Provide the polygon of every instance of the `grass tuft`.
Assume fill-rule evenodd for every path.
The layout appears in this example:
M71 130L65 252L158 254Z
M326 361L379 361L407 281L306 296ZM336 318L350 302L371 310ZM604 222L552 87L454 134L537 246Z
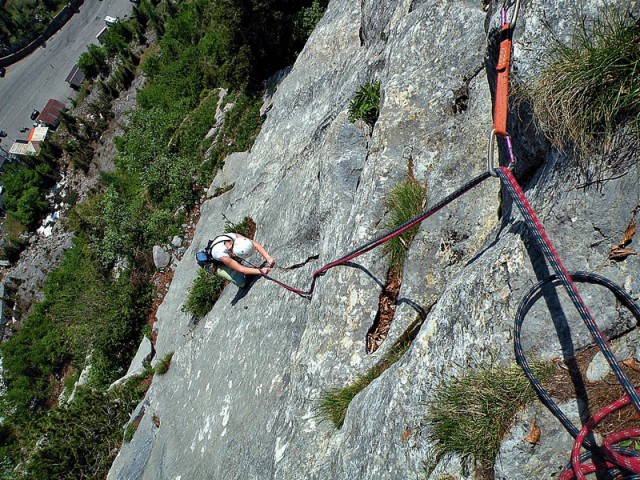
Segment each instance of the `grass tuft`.
M230 220L225 217L224 233L237 233L247 238L253 239L254 235L255 235L256 225L252 218L247 216L243 218L240 222L234 224Z
M425 185L417 181L411 174L404 182L395 185L385 200L385 204L388 210L388 218L383 226L384 230L398 227L419 214L423 209L426 204L426 196ZM390 267L400 270L409 247L418 230L419 226L415 226L384 244L383 249L384 254L390 254Z
M640 23L630 15L629 11L619 6L608 6L595 20L588 22L584 18L568 42L563 43L558 40L548 53L549 63L532 88L532 102L536 116L545 133L556 147L561 149L571 144L579 160L596 151L606 150L617 127L631 119L634 130L638 132L640 113Z
M333 388L325 392L320 396L317 407L317 414L320 419L331 421L336 428L340 429L344 422L349 405L355 396L401 358L411 345L411 341L400 341L386 353L378 364L356 379L354 383L345 387L339 388Z
M155 369L155 373L159 375L163 375L167 373L170 367L171 361L174 353L173 351L168 353L156 364Z
M433 400L429 404L429 420L432 428L431 435L437 446L436 459L446 453L454 452L466 458L471 457L475 460L477 466L484 469L492 466L499 451L501 441L511 424L516 411L536 398L536 393L519 367L515 366L507 368L484 368L466 372L459 378L453 378L438 389ZM537 378L543 381L553 374L554 368L552 364L537 363L532 368Z

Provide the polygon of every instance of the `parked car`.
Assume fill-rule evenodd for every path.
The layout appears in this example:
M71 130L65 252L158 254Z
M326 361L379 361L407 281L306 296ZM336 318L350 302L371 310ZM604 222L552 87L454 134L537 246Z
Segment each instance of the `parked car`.
M0 69L0 77L4 77L6 73L6 68L3 66L1 66Z
M115 17L110 16L106 16L105 19L104 19L107 26L111 26L117 23L118 19Z
M4 131L0 130L0 138L2 138L7 137L7 133Z
M30 119L34 121L38 116L41 113L36 109L34 109L31 114L30 117Z

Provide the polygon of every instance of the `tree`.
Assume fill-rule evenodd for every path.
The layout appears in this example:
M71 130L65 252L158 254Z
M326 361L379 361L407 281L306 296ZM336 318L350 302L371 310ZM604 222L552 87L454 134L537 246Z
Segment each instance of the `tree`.
M90 44L88 47L88 51L81 54L78 61L78 67L88 78L95 78L100 73L104 73L108 68L107 61L106 63L107 53L105 49L94 44Z

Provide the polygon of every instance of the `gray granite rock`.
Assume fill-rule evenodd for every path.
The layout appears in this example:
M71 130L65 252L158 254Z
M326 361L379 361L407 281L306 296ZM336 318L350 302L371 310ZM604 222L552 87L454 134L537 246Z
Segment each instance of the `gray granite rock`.
M157 245L153 247L153 258L154 264L156 268L161 269L165 268L169 264L171 260L171 255L162 247Z
M155 379L146 399L160 426L146 413L132 441L122 448L109 476L115 479L376 479L424 478L424 461L434 450L426 406L444 380L480 364L513 365L513 318L521 297L537 281L551 272L497 179L489 179L423 223L408 253L395 317L386 340L377 352L367 356L364 339L375 320L389 262L378 249L320 277L312 299L301 298L261 278L244 290L228 285L210 313L197 322L181 310L198 270L193 255L224 227L223 214L233 222L250 215L257 224L256 238L278 262L274 277L300 288L308 287L312 271L377 235L386 221L385 194L413 168L414 177L426 184L429 206L485 170L486 146L492 124L491 77L485 69L487 32L497 25L497 9L482 10L482 2L407 0L398 2L333 0L290 72L276 90L263 128L251 151L229 157L210 188L191 245L176 268L171 286L157 313L157 355L175 352L169 373ZM590 184L567 155L554 151L527 119L526 107L521 106L509 121L519 165L516 171L528 197L568 269L596 271L622 285L636 298L640 289L638 256L614 264L607 259L609 248L619 241L640 198L637 153L610 179ZM554 475L570 456L567 435L537 404L529 406L505 441L495 470L498 478L545 478L537 475ZM530 310L523 329L523 348L531 361L572 355L593 342L564 293L546 289ZM577 24L568 1L532 0L523 3L513 48L518 80L529 81L540 67L541 48L550 41L545 21L563 38ZM340 431L317 417L317 399L329 388L346 386L372 367L420 317L425 319L408 353L352 400ZM596 285L578 286L606 334L624 337L636 321L617 306L614 296ZM347 121L349 103L363 82L381 81L381 115L370 133ZM428 478L476 478L467 461L447 454ZM532 413L544 424L542 445L532 448L519 442ZM464 109L455 108L461 88L469 95ZM234 184L224 195L213 196L217 188ZM583 11L592 14L594 2L584 2Z
M219 195L232 187L236 179L242 176L244 171L248 168L247 162L248 156L248 152L237 152L229 155L225 158L224 163L225 167L223 169L219 170L207 191L207 197L210 198Z
M503 440L499 455L496 460L495 473L495 480L513 480L552 479L557 478L568 463L567 451L573 447L573 439L543 405L536 401L518 414L513 425ZM558 405L572 422L579 424L578 408L575 402L569 402ZM539 444L533 444L523 439L530 433L532 420L541 432Z
M152 359L154 355L154 351L153 346L148 337L144 336L141 342L134 358L132 361L128 370L124 376L117 380L109 387L110 389L117 385L122 385L130 378L136 375L143 373L146 367Z
M182 246L183 242L183 238L177 235L175 236L174 236L171 242L172 246L177 248Z

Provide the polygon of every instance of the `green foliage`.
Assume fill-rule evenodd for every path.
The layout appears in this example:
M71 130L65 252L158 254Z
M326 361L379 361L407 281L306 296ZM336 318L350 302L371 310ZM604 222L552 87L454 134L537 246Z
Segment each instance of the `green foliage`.
M122 428L129 418L129 413L142 398L145 387L140 384L140 378L134 378L121 387L115 387L106 393L86 388L79 389L71 405L54 408L31 429L24 443L32 447L27 463L23 465L25 479L79 478L94 479L105 478L121 443Z
M102 387L107 386L116 378L124 372L137 346L141 327L144 323L151 291L147 284L135 284L123 273L118 280L112 281L104 277L89 246L81 239L77 239L74 247L66 252L60 266L49 274L44 287L44 300L36 305L33 313L23 320L20 330L0 346L3 358L4 380L7 386L5 399L10 411L5 413L18 422L22 422L33 410L44 407L51 394L53 385L50 381L60 376L64 366L71 362L80 368L84 366L86 355L92 353L90 383Z
M133 30L129 23L124 21L118 21L107 30L102 36L101 41L105 53L109 56L121 55L121 56L126 57L130 55L130 50L129 43L131 42L133 34Z
M0 477L4 480L17 480L17 474L15 470L16 465L13 462L10 456L4 455L0 457Z
M89 78L94 78L101 73L108 73L107 52L104 48L94 44L90 44L87 51L80 54L78 61L78 68Z
M640 452L640 439L636 437L632 438L630 438L617 443L617 446Z
M4 416L11 413L13 417L21 419L30 412L44 407L50 393L49 377L60 373L63 367L70 359L65 347L63 326L46 315L46 308L42 305L37 305L32 314L23 320L20 330L7 341L0 345L3 358L3 378L7 388L3 399L5 404L11 407L8 412L2 412Z
M11 215L5 217L2 225L3 235L6 241L2 248L2 257L12 262L18 259L20 253L26 244L26 242L22 236L26 231L26 227L21 222Z
M157 73L149 78L150 82L145 88L138 93L137 100L138 104L144 109L159 108L166 112L179 108L182 113L181 118L191 109L195 107L199 98L199 94L203 86L197 47L192 45L186 45L177 52L178 58L162 55L156 65ZM145 64L145 71L150 71L148 60Z
M31 227L35 225L45 212L48 206L47 202L44 198L44 191L51 184L50 169L47 163L40 162L36 159L32 159L31 162L38 162L34 168L17 164L7 164L2 178L2 182L6 190L4 197L5 208L8 214L14 217L25 226Z
M386 353L378 364L363 374L357 377L353 383L345 387L339 388L334 388L322 393L317 403L317 414L321 419L331 421L337 430L341 428L345 420L348 407L354 397L401 358L411 345L411 341L401 341L395 345Z
M388 213L387 219L383 226L384 229L393 229L402 225L420 213L426 204L426 198L425 185L420 183L410 175L405 181L394 186L386 198L385 203ZM398 236L393 238L383 245L383 253L390 255L390 260L391 268L401 269L406 253L418 230L419 226L415 226Z
M88 169L93 158L94 150L89 141L84 139L78 140L74 139L70 139L62 146L72 164L77 168L86 172Z
M0 51L0 56L3 56L12 51L16 51L30 43L43 33L53 17L58 13L67 2L67 0L47 0L40 2L15 1L7 2L3 2L2 8L0 8L0 44L3 50L7 48L7 52Z
M160 359L155 368L155 373L159 375L163 375L167 373L170 367L171 361L174 354L174 352L169 352L161 359Z
M212 2L203 9L203 27L206 47L204 61L209 67L207 74L211 86L220 85L234 88L247 86L250 90L259 90L268 76L291 63L304 44L306 38L297 34L296 30L297 24L296 20L302 8L310 6L311 1L295 3L288 0L278 0L267 2L263 0L234 0L227 2Z
M189 290L189 294L185 303L182 307L182 311L191 314L197 318L202 318L210 311L225 285L224 280L216 275L208 273L205 269L201 268L198 272L198 276L196 277Z
M359 119L363 120L368 124L373 127L378 118L380 110L380 81L363 84L355 95L349 106L349 120L353 122Z
M129 443L133 438L134 435L137 430L138 425L133 423L126 426L123 439L125 443Z
M313 0L311 6L302 8L299 15L300 29L300 33L303 38L306 38L311 35L317 24L324 15L328 4L328 0Z
M94 225L91 238L96 248L96 253L103 268L109 268L120 258L126 255L135 246L135 229L133 219L133 205L128 204L125 198L111 185L100 198L98 223Z
M438 449L434 456L439 458L443 453L454 452L464 457L472 457L480 468L486 468L492 466L505 433L508 429L517 410L536 398L536 392L518 366L508 368L489 368L466 371L460 378L453 378L438 388L429 405L429 420L432 426L431 433ZM544 381L552 375L554 367L549 364L537 364L532 367L537 378Z
M556 146L562 148L571 144L578 156L584 156L591 152L605 150L617 128L630 119L636 138L640 127L640 25L622 4L618 6L609 5L593 22L583 19L567 43L558 42L548 51L549 64L537 80L531 93L535 114L544 131Z
M205 149L203 144L205 137L208 132L216 123L215 114L218 101L218 96L217 91L205 91L206 93L197 107L189 113L172 136L171 143L180 153L182 157L201 160L203 158Z

